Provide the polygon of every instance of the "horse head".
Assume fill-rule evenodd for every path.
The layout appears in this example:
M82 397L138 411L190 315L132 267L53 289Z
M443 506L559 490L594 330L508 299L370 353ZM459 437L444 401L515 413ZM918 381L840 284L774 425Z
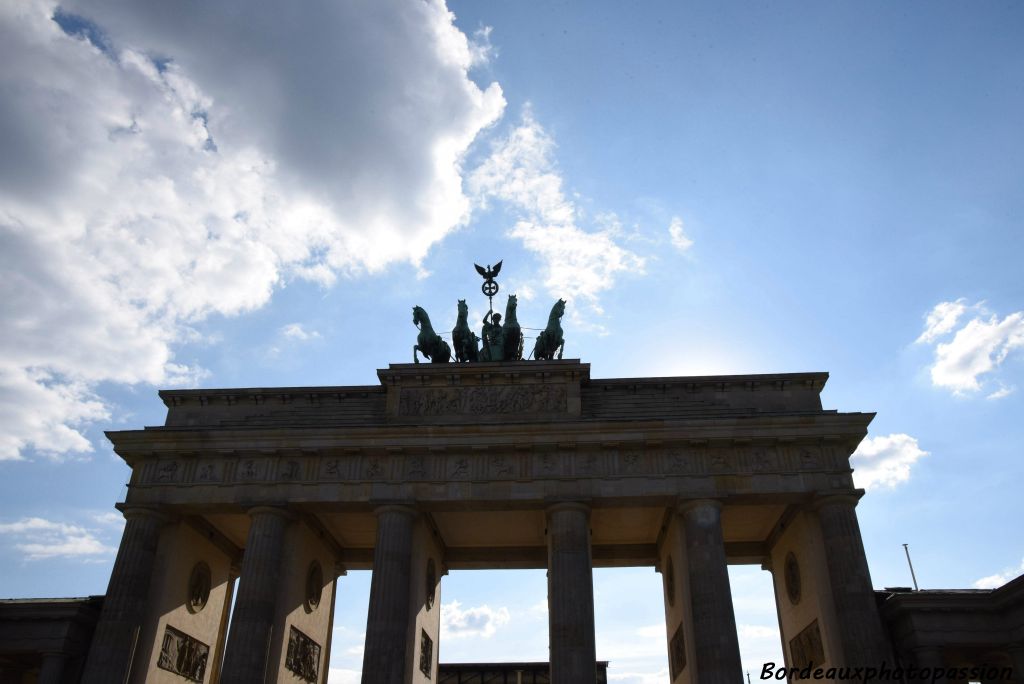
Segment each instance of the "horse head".
M553 317L560 319L564 314L566 305L566 301L560 298L555 304L552 309L551 313Z
M430 322L425 310L419 306L413 306L413 323L418 327L425 321Z
M460 320L468 316L468 306L465 299L459 299L457 305L458 316Z
M506 307L506 324L510 321L515 320L517 307L517 296L514 294L509 294Z

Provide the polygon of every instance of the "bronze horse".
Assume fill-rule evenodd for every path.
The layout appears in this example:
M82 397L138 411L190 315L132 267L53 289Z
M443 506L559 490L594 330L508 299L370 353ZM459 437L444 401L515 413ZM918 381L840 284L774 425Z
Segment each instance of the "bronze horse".
M522 359L523 343L523 335L516 316L517 306L517 298L516 294L510 294L507 301L505 319L502 326L503 348L503 361L518 361Z
M455 327L452 331L452 336L456 362L475 362L479 360L479 338L470 329L468 323L468 307L464 299L460 299L457 304L458 316Z
M564 314L566 304L565 300L559 299L552 308L548 320L547 326L538 336L532 355L534 359L551 360L555 358L555 353L557 350L557 359L561 359L564 346L563 332L560 324L560 320Z
M413 346L414 354L414 362L419 363L417 351L421 352L429 360L433 363L448 363L451 356L451 350L448 344L438 335L434 331L431 325L429 317L423 307L413 306L413 322L420 330L417 339L417 344Z

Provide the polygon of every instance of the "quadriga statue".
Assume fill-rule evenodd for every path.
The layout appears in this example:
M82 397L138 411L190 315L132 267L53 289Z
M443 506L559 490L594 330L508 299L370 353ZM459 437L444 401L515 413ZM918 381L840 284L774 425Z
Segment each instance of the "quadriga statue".
M564 347L563 331L560 324L560 320L564 314L566 304L565 300L559 299L551 309L546 328L538 335L532 355L534 359L543 360L561 359ZM557 358L555 353L557 350Z
M448 363L451 357L451 350L449 346L432 328L429 317L423 307L413 306L413 322L420 331L417 337L417 344L413 346L415 364L420 362L416 352L421 353L433 363Z
M479 338L473 333L468 324L468 307L464 299L460 299L457 304L458 316L455 327L452 331L452 336L456 362L475 362L479 360Z

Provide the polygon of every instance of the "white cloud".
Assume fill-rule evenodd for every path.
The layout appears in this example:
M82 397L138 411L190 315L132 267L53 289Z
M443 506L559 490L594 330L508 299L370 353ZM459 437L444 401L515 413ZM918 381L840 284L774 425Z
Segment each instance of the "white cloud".
M685 252L693 245L693 240L686 236L684 232L684 227L682 219L676 216L672 218L668 230L672 245L680 251Z
M459 601L454 601L442 605L441 620L441 639L470 637L489 638L494 635L498 628L508 623L510 618L510 613L507 607L501 607L495 610L485 604L480 606L463 609Z
M934 361L930 369L933 386L949 389L956 395L968 395L982 391L985 380L998 369L1012 351L1024 345L1024 312L1014 312L1002 318L986 310L982 304L968 306L963 298L952 302L943 302L937 305L927 317L924 331L916 342L935 343ZM1002 387L986 395L991 399L998 399L1006 396L1013 390ZM973 312L970 318L957 329L967 311ZM952 339L945 342L937 342L940 338L947 336L955 330Z
M360 684L361 680L361 671L357 670L342 668L337 668L331 667L328 672L328 682L331 684Z
M1003 386L996 390L986 396L986 399L997 400L1008 396L1014 392L1016 388L1011 386L1009 387Z
M952 302L942 302L938 304L926 315L925 329L915 343L930 343L949 332L954 328L959 319L968 308L964 297Z
M461 34L441 0L412 3L382 0L369 9L358 3L315 2L254 7L238 0L201 3L184 12L165 4L70 0L57 16L74 35L67 35L54 20L56 2L30 0L0 5L0 161L0 277L5 295L0 317L0 459L20 458L30 448L56 457L92 451L82 427L111 415L94 390L100 382L191 385L206 372L174 362L175 345L192 334L188 326L212 314L237 315L266 305L277 285L292 277L331 283L338 274L380 269L394 261L419 261L428 248L467 220L471 204L462 191L461 160L472 139L500 116L505 103L497 83L480 89L467 74L488 52ZM79 29L89 22L106 37L100 50Z
M70 558L93 557L106 557L116 552L116 547L104 544L93 531L78 525L55 522L33 516L11 523L0 523L0 534L15 538L15 548L24 554L26 560L40 560L58 557Z
M95 514L91 517L95 522L104 525L118 528L122 528L125 523L125 518L121 513L109 512L104 512L106 513Z
M307 330L301 323L291 323L282 327L280 332L287 339L299 341L305 341L322 338L316 330Z
M853 477L857 486L869 489L878 487L893 488L909 479L911 467L915 462L929 453L919 448L917 439L905 434L898 433L882 436L865 438L851 457L851 464L854 469Z
M1024 572L1024 561L1023 559L1018 567L1004 570L1003 572L984 577L974 582L974 587L980 589L993 589L1001 586L1020 575Z
M527 109L520 124L506 137L496 143L489 158L470 174L467 185L483 207L493 198L504 202L520 217L508 235L520 240L527 249L537 254L543 263L544 283L551 295L576 301L600 314L599 293L613 286L616 276L623 272L643 272L644 259L619 245L617 221L601 221L603 227L588 231L579 226L581 214L574 201L565 195L562 178L554 162L555 143Z
M779 631L777 626L770 626L750 624L741 624L737 626L738 639L742 642L771 639L774 646L779 638Z

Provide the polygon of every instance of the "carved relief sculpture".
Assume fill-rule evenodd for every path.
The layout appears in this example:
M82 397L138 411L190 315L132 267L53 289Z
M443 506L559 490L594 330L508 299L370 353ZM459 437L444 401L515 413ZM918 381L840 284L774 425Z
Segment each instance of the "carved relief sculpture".
M683 625L681 623L677 628L670 642L669 653L671 679L673 680L686 668L686 653L683 629Z
M157 663L157 667L181 676L190 681L201 683L204 677L209 653L209 646L185 633L167 624L165 630L160 652Z
M321 648L313 639L293 626L290 626L288 646L285 665L287 669L305 681L314 684L318 681L318 677Z
M818 622L814 620L794 638L790 642L790 649L793 666L802 669L809 666L813 668L822 665L825 661L824 649Z
M425 630L421 630L420 656L419 663L419 669L429 680L432 675L433 643L431 637L427 634Z

